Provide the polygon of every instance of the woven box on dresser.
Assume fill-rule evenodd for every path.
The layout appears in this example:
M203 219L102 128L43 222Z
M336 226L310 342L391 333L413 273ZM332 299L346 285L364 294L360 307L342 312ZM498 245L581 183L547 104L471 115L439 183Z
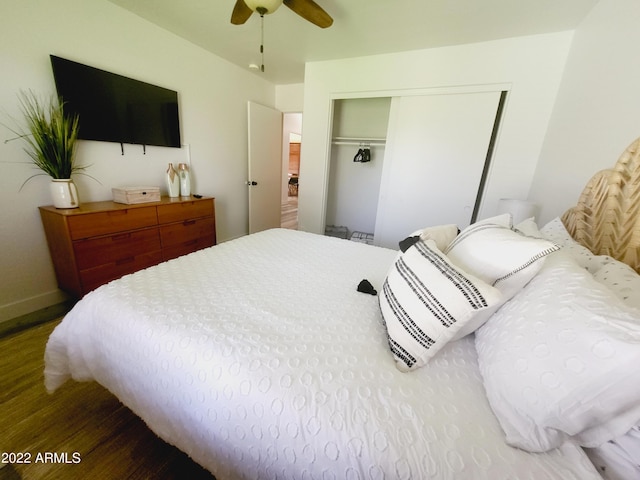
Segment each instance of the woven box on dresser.
M117 203L128 204L134 204L156 202L160 200L160 188L151 186L132 186L130 187L120 187L112 188L113 201Z

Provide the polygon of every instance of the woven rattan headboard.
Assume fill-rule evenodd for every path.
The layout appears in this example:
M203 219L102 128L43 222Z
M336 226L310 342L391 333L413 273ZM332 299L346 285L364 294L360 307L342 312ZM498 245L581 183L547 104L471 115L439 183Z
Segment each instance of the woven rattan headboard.
M562 221L573 238L596 254L604 254L609 255L629 265L640 273L640 137L629 146L612 169L603 170L595 174L588 183L582 193L576 206L566 211L562 217Z

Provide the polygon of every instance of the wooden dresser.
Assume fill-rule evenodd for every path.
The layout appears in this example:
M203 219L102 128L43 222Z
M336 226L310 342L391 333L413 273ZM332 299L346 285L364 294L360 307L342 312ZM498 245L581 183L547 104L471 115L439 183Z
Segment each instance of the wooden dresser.
M52 206L40 207L40 212L59 287L70 294L78 298L101 285L119 277L173 258L216 244L215 213L214 198L208 197L197 199L193 197L174 198L164 197L158 202L129 205L109 201L86 203L75 209L57 209Z

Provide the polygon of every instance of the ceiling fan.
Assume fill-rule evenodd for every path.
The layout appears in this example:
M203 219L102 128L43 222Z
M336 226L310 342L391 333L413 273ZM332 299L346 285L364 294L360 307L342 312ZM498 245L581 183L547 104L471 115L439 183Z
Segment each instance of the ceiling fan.
M254 11L263 16L274 12L283 3L297 14L312 23L322 28L326 28L332 25L333 19L318 5L312 0L237 0L232 13L231 19L231 23L237 25L244 24Z

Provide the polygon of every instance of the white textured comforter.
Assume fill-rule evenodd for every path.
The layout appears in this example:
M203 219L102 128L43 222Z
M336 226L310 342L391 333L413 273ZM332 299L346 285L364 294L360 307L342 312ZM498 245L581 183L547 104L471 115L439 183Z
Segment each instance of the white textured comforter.
M581 449L569 444L546 454L531 454L509 447L486 399L472 338L468 337L445 347L426 367L411 373L399 373L389 351L376 297L355 291L357 284L366 277L379 291L387 271L396 256L395 251L307 233L277 229L243 237L122 278L85 296L52 333L46 349L45 382L51 392L69 378L97 381L114 393L160 436L189 454L192 458L213 472L219 480L238 478L437 479L600 479Z

